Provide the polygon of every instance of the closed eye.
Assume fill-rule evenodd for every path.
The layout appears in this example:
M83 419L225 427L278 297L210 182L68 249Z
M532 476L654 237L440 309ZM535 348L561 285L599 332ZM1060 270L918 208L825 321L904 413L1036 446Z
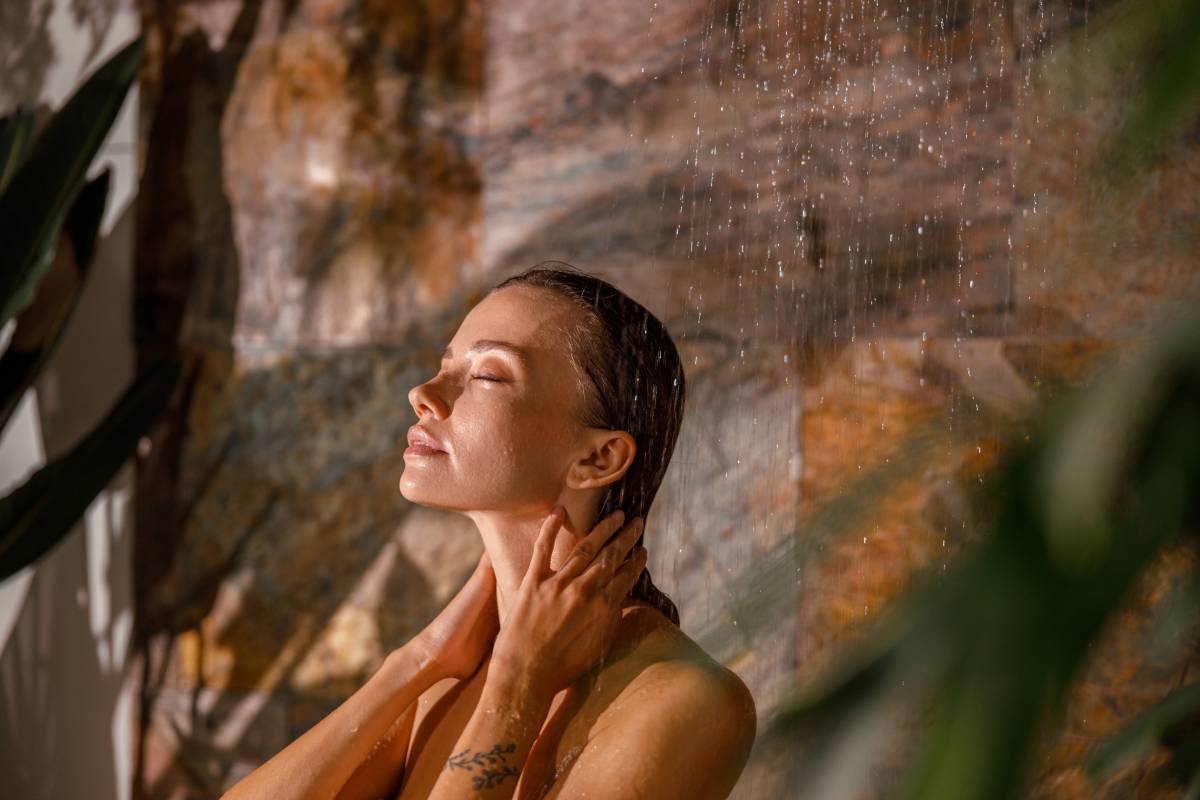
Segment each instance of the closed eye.
M503 380L494 376L486 375L475 375L471 378L494 382L504 382Z

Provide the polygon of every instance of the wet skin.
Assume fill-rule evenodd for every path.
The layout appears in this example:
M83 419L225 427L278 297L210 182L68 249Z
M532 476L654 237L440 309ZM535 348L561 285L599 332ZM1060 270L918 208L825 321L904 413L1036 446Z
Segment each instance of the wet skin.
M579 539L591 529L605 488L619 479L636 455L636 443L627 432L585 427L577 421L582 387L568 356L562 331L580 311L551 293L528 287L510 287L489 295L471 310L450 342L438 374L408 393L420 425L433 437L441 451L407 450L399 491L413 503L465 513L477 525L496 577L496 601L501 627L530 562L534 540L547 512L558 502L567 509L568 520L556 537L550 564L557 569ZM726 797L745 761L756 730L753 700L738 676L715 662L656 609L627 598L611 652L598 672L557 693L525 764L504 764L504 741L479 752L451 753L475 710L488 673L488 658L469 679L443 679L419 697L406 763L402 798L425 797L443 769L453 769L458 760L503 764L496 779L515 789L512 797ZM487 345L503 341L513 348Z
M657 610L637 602L622 611L621 629L611 654L595 679L564 690L555 697L536 741L516 780L513 798L725 798L744 766L756 727L753 700L738 677L715 662ZM424 693L419 701L405 771L401 800L426 797L449 759L455 758L454 747L479 701L489 665L486 659L476 674L467 680L443 680Z

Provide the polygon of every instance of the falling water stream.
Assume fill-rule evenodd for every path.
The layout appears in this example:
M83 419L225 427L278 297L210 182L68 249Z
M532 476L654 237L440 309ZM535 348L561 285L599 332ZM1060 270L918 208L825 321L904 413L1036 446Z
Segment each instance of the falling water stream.
M844 645L864 636L920 571L946 571L984 533L970 491L987 484L1004 436L1033 408L1083 380L1147 329L1158 300L1196 290L1200 176L1195 130L1179 134L1147 172L1120 190L1095 179L1139 86L1120 0L532 0L383 2L184 2L140 5L152 56L141 77L136 152L138 206L131 210L133 335L138 362L176 344L192 366L188 396L147 449L162 460L138 482L131 613L137 730L132 782L139 797L213 797L332 710L452 598L479 555L479 533L467 518L404 501L397 493L412 386L427 380L463 315L499 280L545 260L561 260L611 281L664 321L687 370L687 410L669 469L646 523L650 573L679 608L682 628L752 689L762 730L793 687L819 678ZM1151 662L1133 621L1116 625L1057 737L1048 740L1032 777L1034 797L1082 797L1081 755L1178 678L1176 666ZM872 735L891 744L852 768L867 795L886 794L902 771L915 720L901 716ZM789 753L755 752L731 796L738 798L810 797L788 772ZM30 703L4 709L19 731L74 712ZM49 630L60 610L34 598L22 630ZM54 55L34 23L9 48ZM25 760L53 766L60 756L49 733ZM11 71L5 94L17 97L36 73ZM49 652L48 640L29 634L31 653ZM82 16L90 30L108 30L102 15Z
M689 404L680 443L657 508L650 567L680 604L685 631L713 633L722 658L752 686L763 720L797 679L811 676L883 610L917 569L946 568L976 534L963 501L970 485L983 484L1005 427L1070 376L1086 373L1089 345L1128 334L1147 305L1138 292L1105 296L1116 270L1093 259L1135 237L1117 199L1092 194L1088 169L1127 88L1090 47L1091 16L1106 3L785 0L694 4L690 12L658 1L612 13L615 34L584 34L611 46L608 61L584 53L574 66L597 87L591 99L625 127L621 151L580 152L565 144L559 160L597 176L590 185L554 187L602 220L598 244L548 231L517 252L564 253L576 265L597 269L650 305L676 335L689 372ZM806 521L865 473L889 461L920 420L941 434L910 470L921 479L899 484L831 538L806 537ZM738 619L738 576L753 575L763 556L785 549L794 533L791 566L751 591L774 593L770 619ZM784 796L765 761L750 765L734 797ZM896 754L868 782L877 789L890 785L901 762Z

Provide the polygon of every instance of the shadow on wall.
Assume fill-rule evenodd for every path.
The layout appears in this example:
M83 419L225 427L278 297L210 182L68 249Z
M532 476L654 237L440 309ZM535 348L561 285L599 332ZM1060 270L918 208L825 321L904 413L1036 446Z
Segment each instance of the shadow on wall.
M6 0L0 7L0 99L6 103L15 99L31 100L41 95L58 60L58 52L51 29L51 19L56 4L43 0ZM119 2L88 2L84 0L70 0L68 11L75 26L86 30L82 63L89 64L96 60L122 9ZM71 46L82 44L77 40L70 42Z
M190 296L201 296L200 320L223 319L229 322L199 333L217 345L228 348L238 295L239 259L234 239L231 209L222 185L223 165L220 126L237 73L258 24L263 2L246 2L239 11L223 47L214 50L202 31L194 28L181 34L171 25L175 10L159 6L144 23L163 35L162 55L142 75L143 107L149 110L144 167L138 187L139 205L134 296L136 359L140 367L164 355L178 355ZM192 580L168 585L191 509L179 507L180 460L196 382L202 362L187 358L181 399L151 429L136 479L135 541L133 545L135 617L132 649L138 697L134 724L133 797L147 797L147 772L161 773L172 756L147 747L147 732L169 672L176 634L193 627L214 602L220 577L236 559L258 525L250 526L216 569L200 570ZM268 495L262 518L268 518L274 498ZM199 691L186 711L195 718ZM190 750L187 739L180 734L178 748ZM282 18L285 23L295 6L289 2Z
M84 524L86 535L73 534L38 565L19 619L0 660L0 715L5 721L0 767L9 777L6 782L13 796L27 798L92 797L119 797L115 736L128 718L128 704L122 702L123 659L131 625L128 563L130 536L128 516L124 513L132 484L127 468L93 507ZM70 769L63 769L63 754L70 754Z
M55 61L55 50L49 31L49 19L53 9L52 5L31 0L13 0L0 5L0 56L3 66L0 70L0 96L7 101L15 99L26 100L39 97L46 82L47 76Z
M256 334L293 325L311 331L309 312L262 302L261 291L295 276L271 271L277 255L311 287L326 280L332 252L362 226L390 241L426 237L442 246L446 239L403 179L376 199L377 172L369 169L352 196L375 203L371 216L344 218L358 204L334 193L311 201L285 183L266 182L269 214L237 205L239 181L259 180L263 143L283 149L274 111L259 118L257 104L308 96L326 64L309 19L288 27L296 2L275 7L246 0L219 45L162 6L145 19L148 36L162 36L162 62L150 65L142 85L147 137L137 236L136 336L139 362L146 363L177 347L189 365L187 390L173 414L165 415L139 465L134 553L139 704L134 774L134 797L212 796L286 745L347 695L378 665L371 659L414 634L464 581L454 565L474 565L481 546L477 534L407 508L395 485L402 469L403 432L413 421L405 396L437 358L432 348L403 343L330 349ZM474 191L454 142L420 140L424 91L441 91L433 81L404 81L405 94L392 97L394 71L419 76L438 66L425 43L447 38L418 34L435 23L454 30L465 8L430 0L421 4L367 7L362 26L338 23L325 31L350 51L342 98L366 127L352 151L389 155L433 185L446 180L446 159L468 195ZM253 82L279 58L293 68L284 84ZM290 244L296 218L304 221L294 251ZM231 341L235 324L252 347ZM407 253L387 269L409 269ZM271 138L245 136L245 125Z
M0 768L6 776L5 795L26 798L91 797L101 799L127 796L129 780L129 694L124 689L124 667L132 625L130 498L133 474L127 468L120 471L70 535L33 567L6 580L0 602ZM132 377L132 351L128 317L134 214L128 195L133 176L132 126L117 125L90 171L93 175L106 164L113 168L114 185L91 274L57 347L4 433L1 471L6 482L18 482L42 464L65 453L102 418ZM130 2L8 0L0 5L0 112L6 113L20 103L58 105L107 52L126 42L137 26ZM69 754L70 769L64 769L64 754Z
M130 498L133 474L127 465L95 502L77 528L35 566L31 576L15 575L10 581L29 580L28 591L0 658L0 742L0 770L6 773L8 790L23 798L90 797L104 799L124 796L128 781L129 696L122 697L126 657L132 627ZM98 246L92 277L37 385L37 415L18 413L10 428L26 423L45 433L45 457L6 446L6 458L20 458L29 465L61 455L101 418L131 377L131 350L127 329L113 324L114 311L127 309L134 212L131 204ZM63 754L70 754L71 769L63 769ZM34 403L34 395L27 395L23 403ZM6 464L5 473L18 474Z
M185 510L179 545L153 594L137 600L156 614L144 665L138 797L213 796L270 757L352 692L378 664L379 655L411 638L467 578L457 568L474 568L482 543L466 518L447 524L444 513L409 507L396 490L404 443L394 432L405 429L409 410L395 399L417 380L417 371L387 349L354 349L334 356L300 353L227 381L228 365L213 356L200 380L205 407L195 412L220 419L193 441L186 463L205 465L183 476L181 493L201 498Z

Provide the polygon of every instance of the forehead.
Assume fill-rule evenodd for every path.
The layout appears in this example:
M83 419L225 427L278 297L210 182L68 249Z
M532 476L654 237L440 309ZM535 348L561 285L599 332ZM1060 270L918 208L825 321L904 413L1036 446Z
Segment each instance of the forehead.
M546 358L565 357L563 348L555 344L561 342L562 331L575 311L568 301L548 290L532 287L513 286L493 292L472 308L464 319L450 344L456 358L477 340L490 339L506 341L530 351L534 363Z

